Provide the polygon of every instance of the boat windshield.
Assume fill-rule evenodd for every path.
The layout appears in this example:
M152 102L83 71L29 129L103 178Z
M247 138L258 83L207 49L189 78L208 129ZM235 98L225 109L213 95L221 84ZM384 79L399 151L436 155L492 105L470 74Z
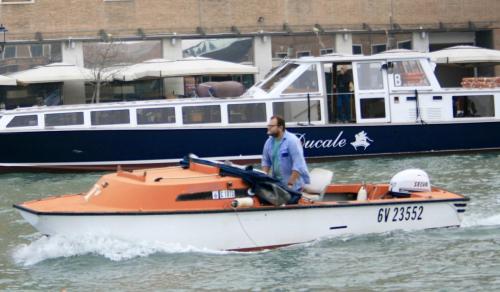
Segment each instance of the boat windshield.
M260 85L261 89L267 92L269 92L276 87L276 85L280 83L283 79L294 71L300 65L292 63L289 63L283 67L272 77Z
M406 60L402 61L393 61L394 67L393 73L394 75L394 87L404 87L427 86L431 86L420 63L418 60Z

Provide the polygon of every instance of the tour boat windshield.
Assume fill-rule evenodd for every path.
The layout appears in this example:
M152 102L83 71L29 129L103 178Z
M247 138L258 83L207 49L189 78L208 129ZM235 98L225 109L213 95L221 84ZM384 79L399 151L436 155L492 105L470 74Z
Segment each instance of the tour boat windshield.
M294 63L289 63L284 66L275 74L270 78L268 79L259 86L263 91L269 92L273 89L287 76L292 73L295 69L299 67L299 65Z

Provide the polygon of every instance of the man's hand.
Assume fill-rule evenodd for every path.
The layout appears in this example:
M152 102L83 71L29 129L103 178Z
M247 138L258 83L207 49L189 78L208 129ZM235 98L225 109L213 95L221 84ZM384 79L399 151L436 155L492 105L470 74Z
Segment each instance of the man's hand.
M263 166L262 169L265 173L269 175L269 172L270 168L266 166Z
M289 179L287 184L289 185L287 186L293 186L296 182L299 177L299 172L298 172L294 170L293 170L291 175Z

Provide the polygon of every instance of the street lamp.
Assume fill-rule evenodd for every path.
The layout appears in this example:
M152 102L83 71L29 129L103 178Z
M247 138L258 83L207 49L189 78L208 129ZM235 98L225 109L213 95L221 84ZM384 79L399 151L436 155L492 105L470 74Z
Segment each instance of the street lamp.
M6 42L6 40L5 35L8 30L2 25L4 24L0 24L0 34L3 34L3 39L4 40L0 41L0 53L2 53L4 49Z

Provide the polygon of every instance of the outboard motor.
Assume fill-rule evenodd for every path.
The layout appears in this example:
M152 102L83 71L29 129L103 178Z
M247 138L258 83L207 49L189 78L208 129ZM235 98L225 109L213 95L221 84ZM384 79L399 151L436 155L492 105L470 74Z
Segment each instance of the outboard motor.
M395 197L409 197L411 192L431 192L431 186L429 178L427 173L420 169L407 169L399 172L391 178L389 190L391 195Z

